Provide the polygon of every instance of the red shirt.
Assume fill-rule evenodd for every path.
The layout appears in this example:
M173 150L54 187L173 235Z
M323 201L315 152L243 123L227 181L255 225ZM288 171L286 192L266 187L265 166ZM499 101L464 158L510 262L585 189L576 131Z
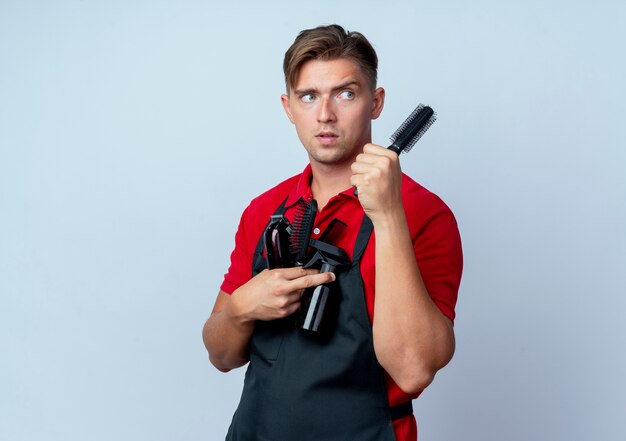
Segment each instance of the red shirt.
M418 266L426 288L433 301L445 316L454 321L456 303L463 265L461 242L455 218L450 210L441 199L404 174L402 184L402 198ZM287 197L285 215L292 223L296 204L300 198L312 199L311 185L312 172L309 164L301 174L288 179L254 199L243 212L235 239L235 248L231 255L231 265L220 288L230 295L252 277L252 265L255 248L271 215ZM332 220L338 218L347 225L343 235L333 244L346 250L351 259L357 235L364 213L358 199L350 188L330 199L325 207L321 207L317 215L312 238L318 238ZM373 323L375 292L375 232L373 232L361 260L360 269L364 284L365 301L370 319ZM393 422L397 441L411 441L417 439L417 429L414 417L410 416ZM387 374L387 388L390 407L418 397L405 394Z

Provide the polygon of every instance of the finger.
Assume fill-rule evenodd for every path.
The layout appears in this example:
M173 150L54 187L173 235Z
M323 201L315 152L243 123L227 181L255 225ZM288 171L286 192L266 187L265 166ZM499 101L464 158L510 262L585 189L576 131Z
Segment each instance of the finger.
M362 164L372 164L376 163L376 162L380 156L380 155L371 154L365 153L360 153L355 159L355 163Z
M305 289L317 286L322 284L329 283L335 280L335 276L334 273L329 272L325 273L322 273L310 275L291 280L289 283L290 285L290 290L297 291L295 290Z
M300 292L304 292L304 290L295 290L297 291L292 291L285 295L281 297L278 305L277 305L279 309L285 309L291 307L293 304L300 303L301 299L301 295Z
M360 174L355 174L351 176L350 181L351 186L352 186L358 189L359 187L363 186L364 182L363 176Z
M363 152L367 154L378 155L382 155L387 156L390 152L388 149L379 145L369 143L364 145Z
M286 294L285 297L286 301L286 305L292 304L292 303L296 302L300 302L302 296L306 289L302 288L300 289L293 290Z
M300 303L299 301L291 304L282 309L281 310L281 314L278 315L281 317L287 317L291 315L297 311L300 307Z
M353 174L364 174L368 172L375 166L376 162L372 161L373 162L355 162L351 164L351 170Z
M320 270L311 268L306 269L302 267L294 267L290 268L285 268L277 270L285 279L290 280L298 279L306 276L318 274Z

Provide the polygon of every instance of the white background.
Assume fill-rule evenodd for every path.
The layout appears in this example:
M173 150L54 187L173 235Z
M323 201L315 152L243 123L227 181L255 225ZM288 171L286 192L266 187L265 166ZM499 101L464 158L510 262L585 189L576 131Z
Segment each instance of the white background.
M380 57L379 83L387 90L386 110L374 126L374 141L382 144L419 102L429 103L440 119L402 161L404 171L442 197L456 213L463 239L466 263L457 311L458 349L452 362L415 404L421 440L622 440L626 397L624 338L626 243L626 155L624 151L626 7L619 1L464 1L422 2L316 1L302 6L294 2L124 1L0 1L0 440L222 440L239 397L244 369L222 375L209 365L200 335L227 266L240 213L252 197L303 168L307 158L280 106L283 54L301 29L336 22L367 35Z

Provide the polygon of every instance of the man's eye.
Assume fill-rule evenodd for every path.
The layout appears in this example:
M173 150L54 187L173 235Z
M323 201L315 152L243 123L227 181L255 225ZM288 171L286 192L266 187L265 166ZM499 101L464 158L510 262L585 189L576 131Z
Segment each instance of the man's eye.
M306 103L308 103L313 102L315 98L313 94L306 94L301 96L301 100Z
M343 99L350 100L354 99L355 95L352 91L347 90L340 92L340 98Z

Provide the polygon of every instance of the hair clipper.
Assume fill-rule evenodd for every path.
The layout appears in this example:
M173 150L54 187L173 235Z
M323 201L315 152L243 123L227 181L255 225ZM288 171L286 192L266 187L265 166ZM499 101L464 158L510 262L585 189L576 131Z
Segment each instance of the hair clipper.
M265 230L263 237L266 254L266 260L268 269L280 268L284 268L293 266L293 259L290 250L290 246L291 226L288 220L281 214L276 215L272 215L269 223Z

